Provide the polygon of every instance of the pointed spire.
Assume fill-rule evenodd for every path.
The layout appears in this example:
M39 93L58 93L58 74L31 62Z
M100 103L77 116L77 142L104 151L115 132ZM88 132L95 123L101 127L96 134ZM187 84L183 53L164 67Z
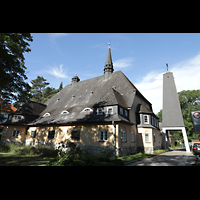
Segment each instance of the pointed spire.
M113 73L114 70L113 67L112 59L110 45L110 40L109 43L107 44L109 44L107 56L105 65L104 70L104 74L107 73L111 74L109 73Z

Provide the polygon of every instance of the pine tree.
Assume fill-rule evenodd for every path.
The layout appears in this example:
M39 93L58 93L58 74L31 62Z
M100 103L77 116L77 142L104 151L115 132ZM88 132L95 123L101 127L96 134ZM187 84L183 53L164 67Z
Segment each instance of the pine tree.
M31 100L36 102L41 103L41 100L42 94L46 86L50 84L49 83L45 81L47 80L43 78L45 77L39 76L37 76L37 78L31 81L32 86L31 88L31 92L33 96L31 99Z

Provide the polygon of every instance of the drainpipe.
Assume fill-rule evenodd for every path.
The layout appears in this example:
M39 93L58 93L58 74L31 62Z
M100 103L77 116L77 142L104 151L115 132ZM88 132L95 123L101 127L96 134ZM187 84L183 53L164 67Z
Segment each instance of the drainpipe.
M26 147L26 138L27 132L29 128L30 127L26 126L25 129L24 141L23 142Z
M115 156L116 158L116 126L114 121L112 121L113 128L114 134L114 146Z

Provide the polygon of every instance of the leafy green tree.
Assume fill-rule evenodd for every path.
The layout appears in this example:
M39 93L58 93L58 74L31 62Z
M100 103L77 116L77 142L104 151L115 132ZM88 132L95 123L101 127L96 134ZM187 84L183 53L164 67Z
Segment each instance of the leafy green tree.
M188 139L190 141L193 139L197 139L198 135L196 134L195 134L192 121L191 112L191 111L200 110L200 90L186 90L188 91L182 90L184 91L179 92L179 99L182 112L184 121L186 128ZM181 134L178 132L180 138L182 139L182 134Z
M25 72L26 68L27 69L25 65L25 59L23 54L26 52L30 52L32 50L28 47L30 46L28 42L32 42L33 41L32 37L30 33L0 33L0 97L8 102L13 101L18 101L23 98L21 97L23 96L30 97L29 93L30 89L30 88L29 84L24 81L27 79Z
M162 122L162 109L157 113L157 117L159 117L159 122Z
M43 78L45 77L39 76L37 76L37 78L31 81L32 86L31 89L32 96L31 100L36 102L41 103L42 94L46 86L50 84L49 83L45 81L47 80Z
M200 90L184 90L178 93L179 97L180 104L183 116L184 121L186 128L188 139L190 141L193 139L197 139L198 135L196 134L195 134L192 121L191 112L192 111L200 110ZM176 140L181 140L182 142L184 141L183 139L182 132L180 131L174 131L174 135L176 138ZM162 110L160 110L160 111L157 115L160 119L162 122Z

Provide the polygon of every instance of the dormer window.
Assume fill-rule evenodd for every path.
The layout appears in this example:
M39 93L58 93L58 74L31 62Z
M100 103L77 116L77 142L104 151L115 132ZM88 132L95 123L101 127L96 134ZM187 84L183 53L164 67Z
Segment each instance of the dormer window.
M50 113L46 113L42 116L45 117L51 116L50 115Z
M68 114L69 114L69 112L65 110L61 112L61 115Z
M113 107L109 107L108 106L107 111L108 116L109 114L113 114Z
M103 115L104 113L103 108L97 108L97 115Z
M124 114L123 109L124 108L120 107L120 115L123 115Z
M143 117L144 121L144 124L149 124L149 119L148 115L144 115Z
M90 108L86 108L81 111L83 112L92 112L94 111Z

